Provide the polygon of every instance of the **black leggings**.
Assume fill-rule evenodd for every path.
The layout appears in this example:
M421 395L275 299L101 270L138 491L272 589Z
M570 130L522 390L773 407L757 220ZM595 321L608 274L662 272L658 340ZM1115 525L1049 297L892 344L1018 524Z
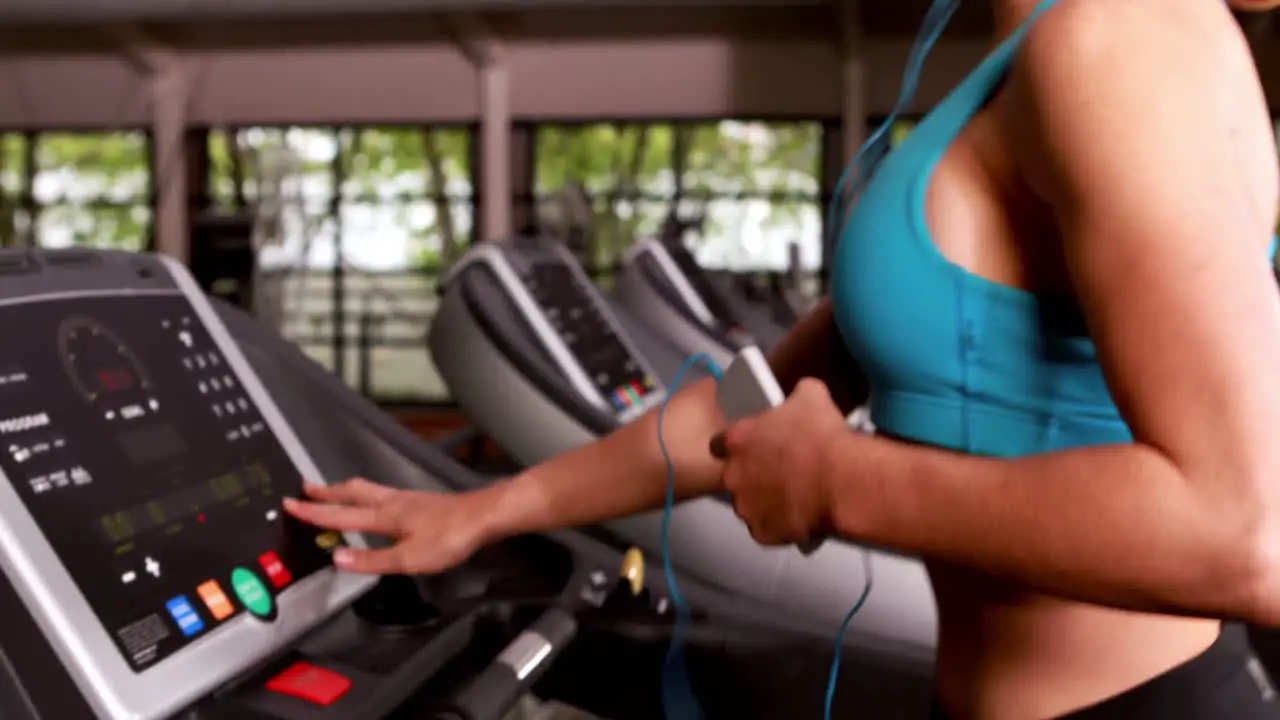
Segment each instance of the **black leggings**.
M1139 686L1097 704L1064 716L1059 720L1280 720L1280 698L1249 644L1244 627L1228 624L1218 639L1202 654ZM935 698L932 714L933 720L949 720L949 716Z

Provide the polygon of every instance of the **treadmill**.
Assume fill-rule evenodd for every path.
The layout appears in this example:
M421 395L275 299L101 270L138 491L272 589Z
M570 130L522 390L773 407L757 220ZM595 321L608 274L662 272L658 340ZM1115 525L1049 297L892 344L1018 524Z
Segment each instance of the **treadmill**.
M420 439L281 337L235 308L220 307L224 322L292 419L307 419L299 433L308 444L325 448L315 456L334 471L332 477L370 476L416 489L465 491L488 485L488 478L469 472ZM694 607L695 622L689 633L687 653L695 687L710 718L782 718L820 715L833 642L828 632L808 633L778 619L771 608L733 596L682 576L679 589ZM582 617L576 637L534 689L537 693L615 720L649 720L662 714L659 669L669 649L671 614L656 611L669 603L658 557L651 557L645 573L649 587L638 600L614 587L601 612ZM550 532L545 540L526 538L482 554L463 577L425 580L427 597L459 593L450 587L475 588L478 572L489 595L528 596L531 588L561 586L570 552L577 566L616 568L623 562L620 548L578 531ZM871 718L926 718L930 676L911 655L887 646L884 655L845 657L836 707ZM482 681L468 687L487 688Z
M543 238L521 237L479 244L459 261L450 275L428 340L434 361L455 398L473 421L522 465L531 466L604 435L661 404L668 388L595 285L561 244ZM865 585L863 555L870 554L874 587L864 608L853 620L847 640L851 646L884 647L920 663L931 664L936 640L936 611L928 576L919 560L830 540L809 557L792 548L763 548L755 542L727 502L717 497L684 502L674 510L670 527L671 560L678 573L766 605L806 630L833 634ZM618 545L633 544L656 556L660 550L661 513L655 512L608 522L602 531ZM608 482L607 467L600 481Z
M238 311L205 298L182 267L162 257L114 252L17 250L0 253L0 329L18 341L0 346L0 475L0 717L17 720L359 720L378 718L477 720L502 718L527 690L583 696L611 718L654 717L660 665L627 658L662 656L672 628L666 587L651 580L640 589L615 580L622 553L578 532L517 538L484 550L458 570L434 578L366 577L337 572L328 560L332 548L373 542L303 526L281 513L279 498L299 493L302 481L330 482L362 473L416 489L448 491L481 484L437 449L418 440L285 342ZM745 699L712 690L779 673L766 657L829 658L828 640L777 626L765 609L689 580L681 588L693 607L688 659L695 688L704 688L708 717L787 717L786 702L821 703L821 672L807 670L798 682L813 695L769 697L755 685ZM871 687L854 675L841 685L846 702L885 704L871 716L925 715L927 690L865 668Z
M624 256L612 295L648 326L671 337L687 355L705 351L723 365L742 347L755 344L767 351L779 342L798 318L789 308L781 309L781 295L776 302L767 302L738 286L743 280L721 273L711 273L700 267L691 252L677 239L650 239L636 244Z

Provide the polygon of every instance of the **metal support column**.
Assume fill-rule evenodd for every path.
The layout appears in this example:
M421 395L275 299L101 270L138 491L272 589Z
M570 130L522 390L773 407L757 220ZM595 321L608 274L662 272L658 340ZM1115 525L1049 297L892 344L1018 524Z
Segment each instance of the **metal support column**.
M169 255L185 263L189 256L190 232L187 172L187 114L190 86L185 60L175 53L153 49L145 53L151 74L153 159L155 186L155 248L157 252Z
M456 43L476 69L480 103L479 164L478 213L475 236L477 241L512 235L512 118L510 96L510 78L502 42L481 17L472 15L451 17L450 26Z
M186 138L188 107L191 90L189 60L173 49L158 41L137 25L109 26L106 31L119 45L122 52L135 70L147 78L151 113L152 163L153 167L155 208L154 231L156 251L173 257L185 263L189 256L190 232L187 183Z
M842 126L845 155L851 160L866 140L868 115L867 111L868 95L865 54L866 42L862 19L862 4L857 0L843 0L839 5L841 16Z
M837 10L839 14L841 73L841 117L838 127L830 124L824 126L823 141L823 186L825 201L824 211L830 210L830 203L840 203L843 198L835 196L836 186L848 163L854 158L866 139L868 122L866 66L865 55L866 44L862 18L862 10L860 0L837 0ZM824 226L823 262L821 276L822 287L825 291L835 243L843 217L838 212L834 217L835 227ZM829 213L824 213L824 217L831 217Z
M512 235L511 119L509 81L509 71L505 64L491 52L478 68L481 97L481 148L480 157L483 169L483 199L481 230L480 240Z
M510 158L510 170L513 211L512 226L517 233L533 229L539 222L536 192L534 177L535 173L535 128L529 124L514 124L511 131Z

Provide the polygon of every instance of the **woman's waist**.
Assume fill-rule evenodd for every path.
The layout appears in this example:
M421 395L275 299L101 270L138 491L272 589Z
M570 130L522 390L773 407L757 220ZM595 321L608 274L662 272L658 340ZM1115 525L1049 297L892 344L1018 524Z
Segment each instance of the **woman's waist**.
M1050 717L1062 715L1113 696L1158 676L1202 653L1219 636L1220 621L1128 612L1045 595L1010 582L973 571L930 562L929 569L939 610L938 691L950 706L977 717L1004 717L1006 708L1019 708L1018 717Z

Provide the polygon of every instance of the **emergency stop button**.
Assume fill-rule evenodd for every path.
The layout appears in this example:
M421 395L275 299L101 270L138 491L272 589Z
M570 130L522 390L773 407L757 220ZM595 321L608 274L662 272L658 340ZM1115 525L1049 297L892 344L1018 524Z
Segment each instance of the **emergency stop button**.
M353 684L350 679L334 671L305 662L298 661L265 684L268 690L293 697L322 706L330 706L350 691Z
M278 590L282 589L292 582L293 576L275 551L269 551L258 557L258 562L274 587Z

